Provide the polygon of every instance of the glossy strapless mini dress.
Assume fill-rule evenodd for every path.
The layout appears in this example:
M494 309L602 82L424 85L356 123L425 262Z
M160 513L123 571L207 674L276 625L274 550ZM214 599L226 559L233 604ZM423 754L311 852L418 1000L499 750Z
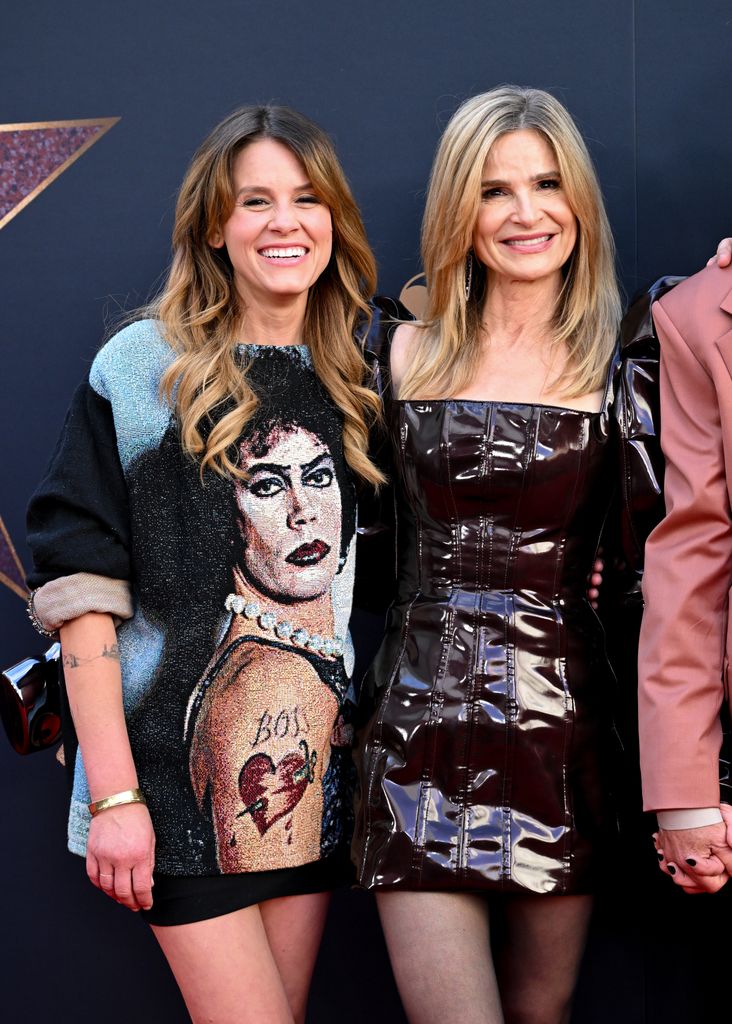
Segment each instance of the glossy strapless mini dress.
M360 881L366 887L550 893L591 892L609 816L607 756L611 734L609 715L612 675L605 655L603 630L586 597L587 579L617 482L614 446L602 424L603 414L538 405L450 400L394 402L390 410L397 477L399 590L384 641L372 669L371 689L381 693L378 707L362 737L357 756L360 778L355 845Z

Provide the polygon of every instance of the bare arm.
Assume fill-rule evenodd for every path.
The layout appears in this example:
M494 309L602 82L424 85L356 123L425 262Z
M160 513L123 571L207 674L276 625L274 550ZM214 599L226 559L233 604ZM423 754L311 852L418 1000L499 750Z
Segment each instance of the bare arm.
M60 632L65 680L71 709L93 801L138 787L138 780L127 733L123 709L121 678L117 640L112 618L109 614L87 613L63 625ZM154 833L148 809L142 804L127 804L105 810L92 819L87 850L87 873L94 884L131 909L149 908L152 904L151 889L154 858Z

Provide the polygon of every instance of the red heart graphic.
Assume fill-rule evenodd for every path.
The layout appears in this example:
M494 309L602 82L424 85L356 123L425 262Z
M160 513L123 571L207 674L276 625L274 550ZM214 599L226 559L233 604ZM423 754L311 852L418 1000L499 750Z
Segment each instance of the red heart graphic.
M246 762L239 775L239 790L246 809L240 815L249 813L262 836L278 820L290 812L301 799L310 779L306 768L306 758L301 754L293 752L285 755L276 766L268 754L256 753Z

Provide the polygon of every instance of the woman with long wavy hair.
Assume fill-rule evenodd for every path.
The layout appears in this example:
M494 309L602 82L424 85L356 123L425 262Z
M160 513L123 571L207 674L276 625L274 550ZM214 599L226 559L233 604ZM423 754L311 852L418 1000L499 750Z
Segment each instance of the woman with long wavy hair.
M368 326L376 271L356 205L327 136L304 116L280 106L239 109L213 130L193 158L177 201L171 271L159 302L105 344L75 396L59 445L29 510L34 615L45 629L60 632L67 689L79 744L69 826L69 848L84 857L90 880L115 900L147 917L170 964L194 1021L301 1021L331 888L348 880L351 759L342 752L348 744L353 656L347 633L354 566L355 480L378 486L383 477L368 455L368 430L381 409L354 333Z
M359 748L360 791L354 841L361 883L374 891L408 1019L418 1024L501 1024L567 1024L594 891L608 852L613 815L608 803L609 693L612 683L602 629L586 595L586 585L602 532L617 511L625 511L626 565L635 584L644 532L659 508L658 457L655 416L657 357L649 316L629 320L618 344L621 315L613 243L596 175L583 140L566 109L545 91L506 86L465 101L450 121L438 146L427 197L422 242L429 303L423 320L397 328L391 349L371 347L384 384L395 457L401 577L386 636L366 684L377 705ZM501 957L493 962L488 918L502 933Z

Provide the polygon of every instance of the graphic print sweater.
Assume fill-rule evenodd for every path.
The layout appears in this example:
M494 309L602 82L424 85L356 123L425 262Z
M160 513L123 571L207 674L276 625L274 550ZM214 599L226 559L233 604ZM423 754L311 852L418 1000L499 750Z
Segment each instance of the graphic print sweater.
M307 346L239 346L238 352L260 404L238 447L251 475L245 485L205 472L182 451L175 417L160 395L160 380L174 356L154 321L142 320L124 329L103 347L75 395L51 463L28 508L29 541L35 561L29 584L52 591L61 622L88 610L107 611L122 619L118 634L125 712L134 759L156 832L156 869L162 873L192 875L293 866L327 855L350 837L351 771L348 749L353 653L347 636L354 570L355 495L342 450L342 418L315 375ZM82 759L77 755L69 825L69 849L83 856L89 825L89 792ZM318 605L333 632L320 638L297 632ZM236 720L226 720L224 692L240 694ZM227 772L231 779L225 805L218 806L217 785Z

